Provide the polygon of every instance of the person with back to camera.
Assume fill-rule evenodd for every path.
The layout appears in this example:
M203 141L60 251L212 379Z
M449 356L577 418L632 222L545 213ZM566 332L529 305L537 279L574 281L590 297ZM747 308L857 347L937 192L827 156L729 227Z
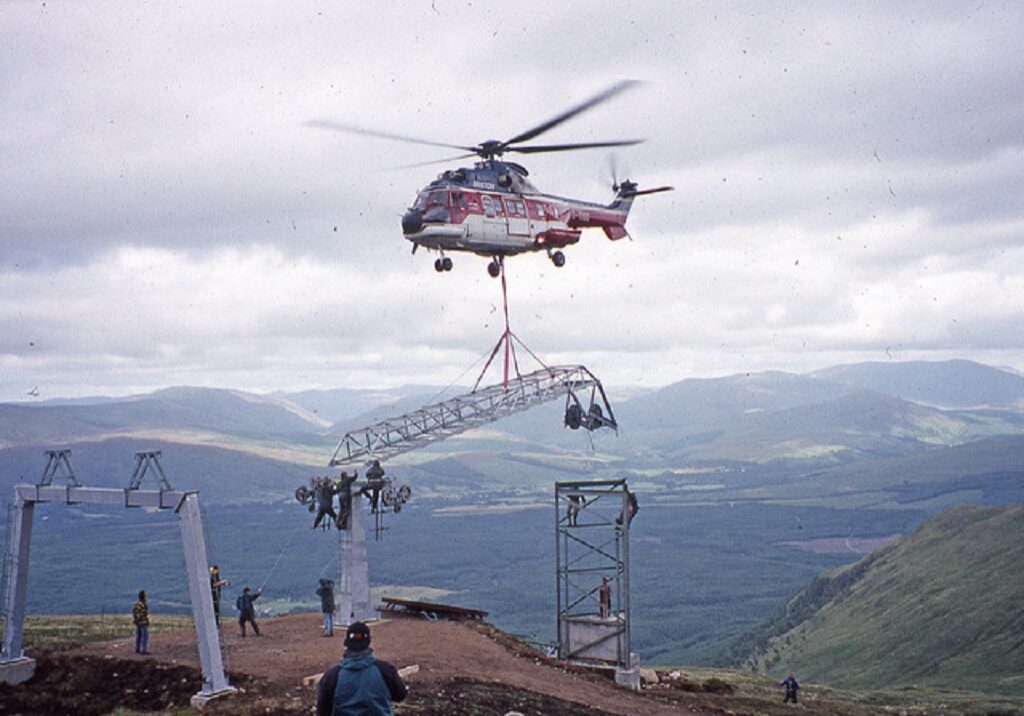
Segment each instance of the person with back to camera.
M255 609L254 602L262 595L262 587L258 588L254 594L248 586L246 586L236 600L236 607L239 612L239 624L242 638L246 637L246 622L250 624L256 636L260 636L260 631L255 619Z
M135 652L139 654L149 654L148 642L149 622L149 614L146 590L140 590L138 594L138 599L133 606L133 622L135 626Z
M331 579L321 578L315 593L321 598L321 603L324 622L324 631L323 636L328 637L333 636L333 615L335 610L334 597L334 583Z
M390 701L401 702L406 697L407 690L395 667L389 662L377 659L370 648L370 630L363 622L354 622L347 629L344 644L346 648L342 660L324 673L319 683L316 711L317 716L393 716Z
M786 679L782 681L780 685L784 687L785 691L784 703L787 703L791 701L794 703L798 703L798 693L800 686L796 678L794 673L791 672Z

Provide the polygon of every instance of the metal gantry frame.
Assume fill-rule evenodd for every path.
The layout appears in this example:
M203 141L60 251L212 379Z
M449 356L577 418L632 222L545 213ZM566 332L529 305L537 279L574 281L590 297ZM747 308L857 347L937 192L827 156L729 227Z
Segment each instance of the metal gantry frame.
M629 567L629 532L631 517L631 497L625 480L557 482L555 486L555 507L558 657L563 659L612 664L619 670L633 669L635 658L631 655Z
M583 365L546 367L508 380L507 384L496 384L444 401L428 405L410 413L381 421L370 426L346 433L339 442L329 463L330 467L358 465L372 459L386 460L396 456L564 396L571 396L575 403L583 403L577 394L583 394L587 405L583 413L601 415L601 424L596 426L617 429L614 416L600 381Z
M4 566L5 581L4 604L5 629L0 662L0 681L18 683L32 676L35 662L24 654L23 636L33 520L36 506L43 503L84 504L112 507L174 510L178 515L203 680L202 690L194 698L201 702L235 690L228 682L224 668L208 575L208 563L197 491L173 491L159 463L160 452L136 452L137 465L129 487L125 489L88 487L79 484L70 463L70 450L47 451L49 460L39 484L16 484ZM142 489L140 483L150 467L161 489L153 490ZM57 476L62 465L65 469L66 485L52 485L53 478Z

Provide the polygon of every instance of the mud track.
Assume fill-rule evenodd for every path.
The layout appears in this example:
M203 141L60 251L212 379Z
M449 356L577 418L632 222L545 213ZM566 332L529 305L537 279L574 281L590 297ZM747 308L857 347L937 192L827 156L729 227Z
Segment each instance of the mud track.
M395 713L412 715L502 713L514 709L530 714L604 714L660 716L721 713L720 708L699 695L673 694L671 698L653 698L616 687L609 679L578 669L567 669L531 651L489 627L405 618L375 623L371 628L374 653L401 668L418 664L419 672L407 677L411 697ZM236 623L225 620L221 631L225 660L232 684L241 687L241 694L217 702L208 712L220 714L272 713L281 714L308 714L315 701L315 689L302 686L302 678L320 673L338 660L343 649L341 633L331 638L322 637L320 615L313 613L259 620L262 636L240 637ZM198 657L193 630L179 630L151 637L152 656L135 655L131 638L90 644L53 656L66 668L90 673L89 683L79 683L79 689L121 693L120 704L143 710L164 708L170 703L183 704L198 688ZM130 700L138 686L168 696L144 702ZM143 671L123 679L137 663ZM101 668L86 665L106 665L115 678Z

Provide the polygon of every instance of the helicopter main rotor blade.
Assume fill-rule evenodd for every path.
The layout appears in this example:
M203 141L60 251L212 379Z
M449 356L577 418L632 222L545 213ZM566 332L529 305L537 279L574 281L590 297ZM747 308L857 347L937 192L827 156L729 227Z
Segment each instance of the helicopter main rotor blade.
M573 117L593 107L638 84L638 80L626 80L618 83L580 104L575 106L551 119L504 142L506 146L532 139Z
M445 158L410 164L388 167L389 170L400 170L424 167L433 165L446 163L463 159L477 156L477 152L471 152L473 153L462 154L452 157Z
M629 146L641 143L646 140L638 139L626 140L603 142L560 144L556 145L545 145L507 146L504 151L528 154L550 152L568 151L580 149L597 148L603 148L621 146Z
M474 147L437 142L385 132L327 120L312 120L305 123L307 126L358 135L374 137L422 145L455 149L472 152L475 156L477 152Z

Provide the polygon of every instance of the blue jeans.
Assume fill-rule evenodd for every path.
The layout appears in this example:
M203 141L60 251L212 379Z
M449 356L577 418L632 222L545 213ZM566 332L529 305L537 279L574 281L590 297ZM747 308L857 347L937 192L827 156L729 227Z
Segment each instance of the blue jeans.
M324 635L333 635L333 614L329 612L323 613L324 627Z
M138 653L148 653L148 625L136 625L135 652Z

